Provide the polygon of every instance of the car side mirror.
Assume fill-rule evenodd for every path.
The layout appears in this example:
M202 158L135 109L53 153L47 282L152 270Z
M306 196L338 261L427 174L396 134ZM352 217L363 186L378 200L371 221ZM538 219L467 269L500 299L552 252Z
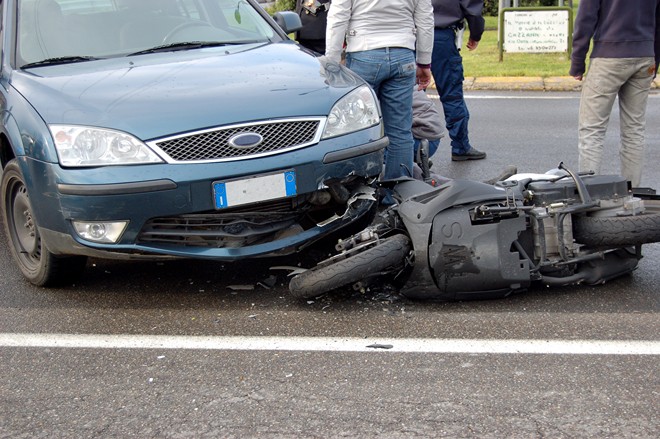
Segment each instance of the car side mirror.
M302 23L300 18L298 14L292 11L279 11L274 14L273 17L274 20L282 29L287 34L295 32L302 28Z

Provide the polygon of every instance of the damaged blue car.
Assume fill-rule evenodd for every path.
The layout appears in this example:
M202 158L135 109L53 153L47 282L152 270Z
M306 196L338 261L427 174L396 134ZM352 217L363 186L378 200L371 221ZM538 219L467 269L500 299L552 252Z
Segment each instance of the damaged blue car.
M3 0L2 5L2 55L0 77L0 145L2 214L8 246L24 277L37 286L53 286L73 281L84 269L88 257L116 259L202 258L223 261L293 253L340 229L369 219L376 207L372 181L380 175L386 145L379 108L372 90L358 77L338 64L327 64L288 38L301 24L294 12L280 12L271 17L253 0Z

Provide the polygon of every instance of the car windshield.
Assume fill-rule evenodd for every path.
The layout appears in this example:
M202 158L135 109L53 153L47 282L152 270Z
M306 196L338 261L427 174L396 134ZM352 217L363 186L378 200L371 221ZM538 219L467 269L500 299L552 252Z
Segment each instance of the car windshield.
M77 62L158 51L187 50L213 46L268 42L278 37L273 29L254 7L245 0L18 0L18 22L17 57L19 66Z

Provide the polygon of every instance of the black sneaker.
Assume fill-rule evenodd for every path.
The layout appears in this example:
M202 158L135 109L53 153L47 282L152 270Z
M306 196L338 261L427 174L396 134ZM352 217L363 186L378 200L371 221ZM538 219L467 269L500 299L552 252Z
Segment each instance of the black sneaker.
M459 154L452 153L452 161L480 160L486 158L486 153L479 151L472 147L465 153Z

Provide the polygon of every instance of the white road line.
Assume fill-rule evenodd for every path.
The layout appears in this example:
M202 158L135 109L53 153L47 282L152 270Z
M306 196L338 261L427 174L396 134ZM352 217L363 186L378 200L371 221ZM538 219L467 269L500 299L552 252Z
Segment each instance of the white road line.
M568 95L554 95L550 94L526 95L483 95L479 94L465 93L465 99L484 100L492 100L496 99L509 100L520 100L524 99L531 100L529 99L538 100L580 100L580 93L575 93ZM436 100L439 100L439 96L433 92L428 93L429 98ZM649 99L656 99L660 98L660 93L649 94Z
M401 338L383 339L308 337L193 336L82 334L58 334L0 333L0 347L40 348L143 349L222 350L268 351L390 352L419 353L520 354L599 355L660 355L660 341L628 340L560 340L554 339L540 340L436 339Z
M495 99L516 100L524 99L545 100L563 100L580 99L580 94L572 95L547 95L543 94L535 95L486 95L466 93L464 95L465 99L470 99L491 100ZM439 100L439 96L433 92L429 92L428 97L433 100Z
M489 100L496 99L518 100L522 99L545 100L571 100L580 99L580 95L570 95L560 96L542 95L537 96L529 95L519 95L521 96L513 95L479 95L466 93L464 96L466 100L467 99Z

